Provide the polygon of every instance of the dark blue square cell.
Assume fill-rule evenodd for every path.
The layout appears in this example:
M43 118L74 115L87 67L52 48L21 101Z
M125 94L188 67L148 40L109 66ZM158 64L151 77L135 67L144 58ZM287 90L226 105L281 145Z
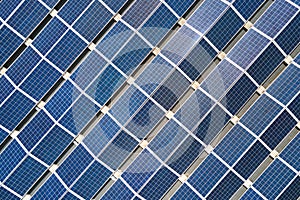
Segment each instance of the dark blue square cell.
M3 151L0 155L0 181L3 181L6 177L17 165L23 159L26 154L25 152L15 139L3 150Z
M58 2L60 1L58 0L43 0L43 2L47 4L50 8L53 8L57 3Z
M43 165L37 161L30 157L27 157L5 182L6 187L7 186L19 194L23 196L31 187L37 180L45 171L47 168Z
M39 1L35 0L26 0L15 13L8 21L7 23L11 26L17 31L25 37L27 37L34 29L43 19L47 15L48 11L48 9L42 5Z
M73 32L70 29L66 34L50 52L47 56L48 59L58 67L62 70L65 71L73 61L77 58L87 45L82 39Z
M103 200L109 200L113 199L122 200L127 200L132 198L133 196L134 198L134 193L119 179L101 198Z
M7 72L6 73L10 78L16 85L19 85L30 72L38 63L41 59L41 58L31 47L27 47L25 50L9 68Z
M103 0L103 2L107 5L115 12L116 12L128 1L126 0L117 0L119 1L111 0Z
M35 148L31 153L49 165L51 165L60 155L69 144L72 140L74 138L61 128L59 126L55 126L43 139Z
M82 145L80 145L71 153L56 171L58 174L67 185L70 186L76 179L84 170L93 160L93 158Z
M259 7L261 6L264 1L265 0L254 0L250 1L246 0L236 0L233 4L233 5L238 11L246 20L250 18Z
M31 150L36 144L46 133L54 124L54 123L48 115L42 110L25 126L25 128L19 133L18 137L19 139L25 147L29 150Z
M80 199L73 195L73 194L69 192L61 199L64 200L80 200Z
M284 58L284 56L276 46L272 43L271 43L261 55L250 67L247 71L253 78L258 84L262 84L270 74L274 71Z
M189 54L181 63L179 67L183 72L193 80L195 80L207 67L212 61L217 54L217 52L210 46L206 40L202 39Z
M9 134L5 131L2 129L0 129L0 144L4 141Z
M6 77L2 76L0 79L0 89L1 87L0 94L0 104L2 104L7 97L13 92L14 88L14 86L8 81Z
M48 63L46 61L42 61L26 79L21 85L20 88L36 100L40 100L46 93L55 83L60 77L61 73L54 68Z
M8 18L21 2L23 0L13 0L15 1L9 0L3 0L1 1L0 12L0 16L3 20L7 20L5 19Z
M290 104L288 107L289 110L292 111L293 114L299 119L300 119L300 95L298 95Z
M10 192L4 188L2 187L0 187L0 196L2 199L3 200L19 200L20 198Z
M190 200L199 200L201 199L187 184L183 184L177 192L172 196L171 200L183 200L181 199Z
M299 196L300 198L300 177L298 176L285 190L279 197L278 200L297 199ZM300 2L299 0L299 4L300 6Z
M244 23L242 19L230 8L219 20L207 34L207 38L220 50L222 50L231 39L238 31L242 26Z
M92 41L95 36L100 32L108 22L112 16L112 14L98 1L94 1L94 2L84 13L74 25L73 27L84 37L89 41Z
M23 41L22 39L5 26L0 29L0 39L1 43L0 54L1 55L0 60L0 65L2 65L10 56L18 47Z
M85 172L75 184L71 189L82 197L86 199L91 199L95 193L96 193L109 177L111 174L111 172L97 161L95 161Z
M67 29L68 29L66 25L65 25L57 18L53 18L48 24L35 39L33 43L33 44L44 56L59 39Z
M15 91L3 105L1 106L0 111L0 124L10 130L13 130L26 115L34 106L36 104L27 97L20 92L19 91Z
M195 1L196 0L165 0L165 2L169 4L172 9L180 16L182 16Z

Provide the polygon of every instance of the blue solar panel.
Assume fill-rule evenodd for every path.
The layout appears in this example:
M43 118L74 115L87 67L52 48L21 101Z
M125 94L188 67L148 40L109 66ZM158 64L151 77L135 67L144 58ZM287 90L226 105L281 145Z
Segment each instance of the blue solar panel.
M106 200L114 199L118 199L122 200L131 199L134 195L134 193L120 180L118 180L103 196L101 199Z
M183 199L190 200L198 200L196 199L200 200L201 198L193 191L192 190L190 187L185 184L183 184L183 185L175 194L171 199L174 200L179 200Z
M0 82L0 88L4 88L1 91L0 104L2 104L7 97L8 99L8 96L12 93L15 88L14 87L9 81L6 77L1 77Z
M250 1L250 2L246 0L238 0L234 2L233 5L241 14L245 19L248 19L254 12L264 1L265 0L258 0Z
M21 2L23 0L17 0L12 2L11 0L4 0L1 2L0 11L0 17L4 20L6 20L12 13L17 7Z

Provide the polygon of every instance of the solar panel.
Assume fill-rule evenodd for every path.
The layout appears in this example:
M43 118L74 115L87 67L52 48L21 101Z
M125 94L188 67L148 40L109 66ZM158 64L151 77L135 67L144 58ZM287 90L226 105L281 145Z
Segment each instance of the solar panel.
M256 0L252 1L238 0L122 0L118 1L106 0L73 1L69 0L3 0L0 4L0 38L1 50L0 65L0 199L189 199L299 199L300 93L300 17L300 2L296 0Z

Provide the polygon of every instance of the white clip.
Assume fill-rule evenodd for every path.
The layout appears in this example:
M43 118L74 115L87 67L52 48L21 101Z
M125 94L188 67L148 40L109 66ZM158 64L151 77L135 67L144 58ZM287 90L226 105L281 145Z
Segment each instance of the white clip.
M58 11L54 9L50 12L50 16L53 17L57 16L58 12Z
M96 47L96 44L92 43L90 43L88 47L92 52Z
M57 170L59 166L55 164L53 164L49 169L50 172L53 173Z
M107 112L111 109L107 106L103 106L101 109L101 112L104 114L109 113Z
M249 21L247 21L244 25L244 29L245 27L248 31L252 26L253 28L253 24Z
M134 83L135 79L134 78L130 76L127 80L127 83L131 85Z
M122 14L121 16L119 13L115 15L114 19L116 22L120 20L122 18Z
M182 174L179 178L178 180L182 183L186 182L188 178L188 176L184 174Z
M113 176L117 179L119 179L121 177L122 173L122 171L120 170L116 170L113 174Z
M237 124L240 119L236 116L233 116L230 121L235 125Z
M38 108L43 109L46 104L46 102L42 101L40 101L37 105Z
M248 178L244 183L243 185L248 189L252 186L253 182L252 184L252 180L251 182Z
M169 119L171 119L174 115L175 114L171 111L169 111L166 113L166 117Z
M140 148L141 146L144 150L148 145L149 144L147 140L143 140L140 144Z
M218 58L221 60L222 60L226 57L226 53L222 51L218 54Z
M183 26L186 22L187 21L183 18L180 18L178 22L178 25Z
M0 71L0 75L4 75L6 72L7 70L8 69L3 67Z
M274 159L280 154L275 150L274 150L270 153L270 157Z
M19 135L20 131L14 130L11 134L10 136L14 139Z
M29 38L28 37L25 41L25 45L28 46L32 43L33 40Z
M84 135L79 134L75 139L75 141L79 144L83 141L84 137Z
M30 200L32 196L29 194L25 195L22 199L23 200Z
M210 145L207 145L205 149L203 150L209 154L215 149Z
M156 47L155 47L152 52L156 57L160 52L160 48Z
M288 65L292 63L293 59L289 54L284 60L285 63L288 64Z
M300 131L300 120L296 126Z
M65 72L63 76L64 79L67 80L71 77L71 74L69 72Z
M200 87L200 83L196 81L194 81L191 85L191 87L195 90L196 90Z
M258 92L261 96L266 90L263 86L261 86L257 89L257 94Z

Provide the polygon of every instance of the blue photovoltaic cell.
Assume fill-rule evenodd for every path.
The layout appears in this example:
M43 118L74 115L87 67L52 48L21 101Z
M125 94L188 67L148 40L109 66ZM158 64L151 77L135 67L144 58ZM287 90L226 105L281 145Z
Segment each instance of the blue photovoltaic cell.
M166 0L165 2L180 16L182 16L187 10L195 1L196 0Z
M298 134L288 145L283 151L280 155L283 159L297 170L300 171L300 135L298 132Z
M291 0L291 1L300 6L300 0Z
M7 97L12 93L15 88L14 87L9 81L6 77L2 76L0 79L0 89L1 87L0 96L0 104L2 104Z
M267 199L275 199L279 194L286 186L292 179L296 174L278 159L277 158L255 182L253 185L256 189L262 193Z
M291 103L288 107L289 110L292 111L293 114L299 119L300 119L300 95L298 95Z
M147 21L142 27L139 31L152 45L156 45L164 36L170 30L177 20L176 16L175 16L163 3Z
M282 103L286 105L299 91L300 89L300 68L296 67L295 65L291 64L275 81L270 87L267 91L274 97Z
M172 200L183 200L181 199L190 200L198 200L202 199L198 196L197 195L187 184L183 184L183 186L179 188L179 190L175 193L171 199Z
M261 133L266 127L276 116L280 111L283 108L269 97L265 95L264 95L259 98L247 112L241 119L241 122L257 135L260 135Z
M57 126L55 126L43 139L34 149L31 153L49 165L51 165L58 157L61 154L71 141L72 141L73 137L66 132L61 128Z
M242 16L247 20L254 12L264 1L265 0L254 0L250 1L246 0L238 0L234 2L233 5Z
M87 93L101 105L104 105L109 99L112 95L123 83L126 79L124 76L111 65L109 65L96 79L92 84L87 90Z
M0 61L0 65L2 65L10 56L18 47L23 41L23 40L8 28L5 26L0 29L0 39L1 43L0 54L1 54Z
M201 195L206 196L208 193L219 180L226 172L228 169L227 167L214 156L213 155L209 155L201 164L191 176L188 180L188 181Z
M101 154L98 158L109 166L114 169L117 169L119 166L135 148L138 144L138 142L127 133L126 132L122 130L106 148Z
M44 4L45 3L51 8L55 6L59 0L43 0Z
M61 86L61 87L54 95L45 106L45 107L47 110L56 120L60 118L62 115L71 105L77 98L80 94L80 92L74 86L71 82L67 81Z
M116 122L107 115L104 115L104 116L84 139L84 143L89 149L93 154L97 156L100 152L109 142L117 133L120 129Z
M8 133L4 131L4 130L0 128L0 144L3 142L8 135Z
M187 135L188 133L180 126L173 120L170 120L165 126L155 137L149 144L149 148L164 161L169 155L181 142Z
M57 177L53 174L41 187L33 196L31 199L35 200L44 199L51 200L55 200L59 198L66 190L62 184Z
M30 157L27 157L5 182L6 187L7 186L16 192L21 195L24 195L29 188L33 185L46 169L46 167L41 164L37 161Z
M288 54L299 44L300 40L300 14L298 13L297 15L288 25L278 36L275 40L284 51L287 55Z
M70 186L76 179L93 160L93 158L82 145L79 145L66 159L56 171L57 173L66 184L66 185Z
M98 1L94 1L92 4L84 13L74 25L73 27L84 37L89 41L92 41L95 36L99 33L101 29L103 29L105 25L109 20L112 16L112 14Z
M84 49L87 45L83 40L72 31L69 30L58 43L50 52L47 56L48 59L58 67L62 70L65 71L69 66L79 55Z
M201 5L188 20L188 23L194 27L202 33L205 33L209 28L217 19L222 13L222 12L226 9L227 5L221 1L217 0L205 0Z
M132 163L122 174L122 176L127 183L136 191L138 191L142 186L158 168L161 164L148 150L143 150L138 156Z
M240 200L250 200L248 199L255 200L263 200L263 198L258 195L251 187L250 190L249 188L241 198Z
M11 26L23 36L26 37L29 35L48 13L48 9L42 5L39 1L35 0L26 0L15 13L8 21L7 23Z
M180 64L179 67L187 76L193 80L195 80L206 68L213 60L217 53L209 44L206 40L202 39Z
M4 188L2 187L0 187L0 196L2 199L3 200L19 200L20 198L10 192Z
M300 177L298 176L288 187L280 196L278 199L279 200L293 199L297 199L300 195ZM300 1L299 2L300 4Z
M1 106L0 111L0 124L6 128L10 130L13 130L19 123L27 114L34 106L36 104L33 102L19 91L15 91L3 105Z
M210 200L229 199L243 183L243 181L236 175L232 172L229 172L225 177L217 186L208 196L208 197L205 199Z
M168 160L167 164L177 172L182 175L185 171L193 162L200 154L203 151L204 147L195 139L191 136L189 136L179 147Z
M46 133L54 124L54 123L48 115L42 110L25 126L25 128L19 133L18 138L22 143L28 150L31 150L36 144Z
M96 47L100 52L108 58L111 59L117 52L128 40L133 34L134 32L128 27L121 22L119 21L104 37Z
M65 5L63 6L59 12L59 16L63 18L70 26L76 19L86 8L92 1L93 0L87 0L85 1L67 1Z
M255 28L256 27L268 35L273 38L278 33L297 11L298 9L286 1L275 1L268 9L259 19L255 24Z
M46 93L55 83L60 77L61 73L59 72L48 63L46 61L42 61L34 70L25 80L21 85L20 88L36 100L40 100Z
M280 115L262 135L261 138L271 149L274 149L289 133L295 126L297 123L297 121L286 111L280 114Z
M66 25L65 25L57 18L53 18L49 23L41 32L35 39L33 43L32 43L44 56L51 48L68 29Z
M129 0L120 0L116 1L112 0L102 0L105 4L109 6L114 12L116 12Z
M22 0L17 0L13 1L9 0L3 0L1 1L0 10L0 17L4 20L6 20L12 13L17 7L20 4Z
M79 198L75 197L72 193L68 192L62 199L63 200L79 200Z
M100 188L105 182L107 178L111 175L111 172L97 161L95 161L84 173L75 184L71 189L82 197L86 199L91 199L93 196Z
M264 160L266 159L270 152L268 150L261 142L258 141L253 144L253 145L243 156L237 163L234 167L234 168L243 178L247 179L263 161Z
M19 164L26 154L25 152L15 139L10 145L5 148L3 152L1 152L0 159L0 181L2 182L11 171Z
M230 8L219 20L213 27L206 35L209 40L221 51L230 40L237 32L242 26L244 22L243 21L234 11Z
M9 68L7 72L6 73L13 82L17 85L19 85L30 72L38 63L41 59L41 58L31 47L27 47L25 50Z
M140 195L146 199L156 200L160 199L163 195L169 188L176 181L178 177L174 174L168 169L165 167L163 167L159 169L159 170L151 179L142 190L141 189Z
M85 96L81 96L62 118L59 122L61 124L74 134L77 135L85 126L95 115L100 109L97 105L96 105L89 99Z
M253 136L240 126L236 124L218 145L215 149L214 152L218 154L221 158L231 166L236 162L238 158L239 158L255 139Z
M134 2L134 3L124 15L122 18L124 20L132 26L132 27L137 29L144 21L157 6L160 2L159 0L138 0Z
M229 58L241 67L245 69L251 64L251 63L267 45L269 42L269 40L257 32L251 29L250 29L233 48L230 52L229 51L228 58Z
M134 195L134 194L120 179L118 180L117 180L115 184L110 188L109 189L101 198L101 200L109 200L114 199L123 200L127 200L131 199Z

